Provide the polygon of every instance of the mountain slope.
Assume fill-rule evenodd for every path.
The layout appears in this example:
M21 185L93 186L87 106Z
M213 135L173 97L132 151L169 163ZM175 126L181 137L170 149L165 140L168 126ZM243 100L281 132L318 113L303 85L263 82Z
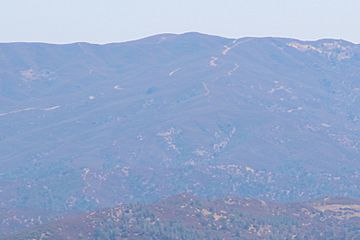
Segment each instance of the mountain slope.
M0 162L0 206L5 209L40 209L48 211L64 211L85 210L111 206L120 202L149 202L168 196L185 192L207 197L242 196L284 201L293 200L306 200L325 195L359 197L359 141L360 49L359 45L344 41L330 39L308 42L291 39L267 38L228 39L194 33L180 35L165 34L131 42L102 45L80 43L65 45L30 43L0 44Z
M170 239L271 239L356 239L360 237L359 232L360 216L359 212L360 206L359 201L348 199L323 199L307 203L277 204L271 202L259 201L251 199L236 199L228 198L224 200L206 201L189 195L182 195L173 197L152 205L122 205L117 207L66 218L38 228L10 237L12 239L84 239Z

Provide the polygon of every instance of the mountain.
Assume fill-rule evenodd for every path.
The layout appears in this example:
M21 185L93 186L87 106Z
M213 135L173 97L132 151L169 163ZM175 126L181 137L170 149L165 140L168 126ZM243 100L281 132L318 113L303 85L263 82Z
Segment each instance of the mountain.
M206 198L247 197L280 202L307 201L325 196L360 198L360 121L360 45L341 40L327 39L313 41L279 38L252 38L230 39L196 33L164 34L129 42L100 45L81 43L58 45L38 43L0 43L0 205L2 232L11 232L56 220L64 215L110 207L123 203L150 203L174 195L187 193Z
M332 199L328 198L306 203L279 204L251 199L236 199L228 198L223 200L209 201L186 195L179 195L151 205L122 205L115 208L100 210L77 216L69 217L38 228L30 230L12 237L12 239L50 239L55 240L60 239L134 239L138 240L157 239L179 239L188 240L207 239L211 240L230 239L344 239L358 239L360 235L359 231L360 219L360 201L348 199Z

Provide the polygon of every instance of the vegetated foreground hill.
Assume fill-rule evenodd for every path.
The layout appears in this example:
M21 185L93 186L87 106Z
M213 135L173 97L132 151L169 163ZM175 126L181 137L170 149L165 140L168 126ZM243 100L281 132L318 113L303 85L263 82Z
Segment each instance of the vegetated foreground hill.
M329 240L334 239L360 239L360 201L348 199L332 199L328 198L309 203L277 204L270 202L247 199L236 199L228 198L224 200L206 201L191 196L183 195L170 198L157 204L147 205L122 205L114 208L93 212L79 216L70 217L11 237L11 239L49 239L53 240L62 239L127 239L131 240L166 239L170 240L227 239L310 239L318 240L323 239Z
M291 39L267 38L228 39L194 33L178 35L166 34L126 43L99 45L80 43L65 45L53 45L37 43L0 44L0 207L3 232L35 225L59 218L62 214L113 206L119 203L151 202L184 192L204 197L219 198L230 196L250 197L278 201L303 201L327 195L358 198L360 194L359 148L360 138L360 46L346 41L330 39L308 42Z

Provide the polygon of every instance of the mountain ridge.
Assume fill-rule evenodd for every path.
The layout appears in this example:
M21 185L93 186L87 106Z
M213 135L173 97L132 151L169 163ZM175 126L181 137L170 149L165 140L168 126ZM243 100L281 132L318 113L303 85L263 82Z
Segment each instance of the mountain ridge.
M164 37L172 38L191 35L194 36L198 36L216 38L220 38L225 39L231 41L235 40L254 39L275 39L282 40L297 41L306 43L310 43L326 41L338 41L348 43L354 45L360 45L360 44L352 41L340 38L322 38L310 40L297 38L287 37L277 36L279 37L271 36L264 36L260 37L252 36L247 36L236 38L230 37L226 37L219 35L210 34L199 32L185 32L183 33L161 33L147 36L130 40L116 42L100 43L96 43L84 41L78 41L66 43L54 43L37 41L31 42L23 42L19 41L11 42L0 42L0 45L7 44L33 44L58 45L68 45L83 44L103 46L106 45L114 45L130 43L143 41L150 40L158 40Z
M360 113L359 109L360 85L360 50L358 45L326 40L311 43L273 38L232 40L190 33L158 42L164 35L128 43L104 45L79 44L65 45L18 44L0 45L0 164L0 206L4 209L41 209L46 212L67 213L112 207L120 202L129 203L135 202L148 203L184 192L206 198L220 198L228 196L237 196L283 202L305 201L325 196L333 196L359 198Z

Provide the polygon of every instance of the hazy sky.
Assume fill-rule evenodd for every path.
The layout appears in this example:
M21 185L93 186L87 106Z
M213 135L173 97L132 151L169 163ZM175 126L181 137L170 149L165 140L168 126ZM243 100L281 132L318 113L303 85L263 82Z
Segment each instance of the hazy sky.
M340 38L360 43L360 0L0 0L0 42L27 41L53 42L58 43L82 41L100 43L125 41L165 32L179 33L192 31L237 38L247 36L274 36L291 37L303 39Z

